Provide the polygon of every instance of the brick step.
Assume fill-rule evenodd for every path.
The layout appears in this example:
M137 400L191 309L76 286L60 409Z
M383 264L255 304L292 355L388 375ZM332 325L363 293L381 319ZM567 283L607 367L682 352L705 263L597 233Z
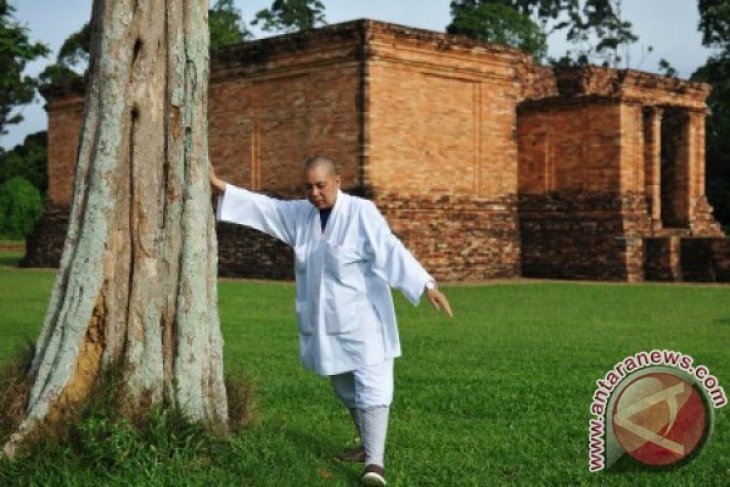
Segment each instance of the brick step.
M686 237L690 236L690 230L683 228L662 228L654 230L652 237L670 237L674 236L681 237Z

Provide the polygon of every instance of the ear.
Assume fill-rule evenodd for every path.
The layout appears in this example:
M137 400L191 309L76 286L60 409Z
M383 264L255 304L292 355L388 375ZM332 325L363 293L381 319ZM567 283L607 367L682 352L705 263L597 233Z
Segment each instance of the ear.
M338 173L335 177L335 181L338 187L340 187L341 183L341 177Z

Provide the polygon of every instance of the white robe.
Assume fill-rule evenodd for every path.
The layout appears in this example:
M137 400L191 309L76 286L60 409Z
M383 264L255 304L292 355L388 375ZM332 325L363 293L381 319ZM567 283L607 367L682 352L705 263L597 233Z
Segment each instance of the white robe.
M402 354L390 286L399 289L414 306L418 305L426 283L433 279L391 231L386 221L372 201L349 195L338 189L336 201L322 233L319 212L308 200L280 200L227 184L225 192L218 200L217 220L246 225L268 234L293 247L295 256L296 298L295 305L299 329L300 359L303 366L321 375L333 375L376 364Z

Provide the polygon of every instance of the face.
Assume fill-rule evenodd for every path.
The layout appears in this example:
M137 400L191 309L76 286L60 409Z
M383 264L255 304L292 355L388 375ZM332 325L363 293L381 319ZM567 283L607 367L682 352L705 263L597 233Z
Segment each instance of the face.
M304 173L304 189L306 197L316 208L321 209L331 208L334 205L341 180L340 176L335 174L326 166L316 166Z

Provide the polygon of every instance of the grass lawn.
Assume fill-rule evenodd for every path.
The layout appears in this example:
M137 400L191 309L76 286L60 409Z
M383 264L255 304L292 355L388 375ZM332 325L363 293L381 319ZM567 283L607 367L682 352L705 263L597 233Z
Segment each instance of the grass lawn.
M673 471L649 472L630 467L592 475L587 470L587 431L590 402L598 380L618 361L636 352L658 348L682 351L708 367L730 394L730 286L545 282L501 282L490 285L444 287L456 314L453 322L432 311L424 301L415 309L396 291L396 306L404 355L396 360L395 395L389 427L386 460L389 485L412 486L441 485L472 486L509 485L727 485L730 474L730 406L716 410L714 433L708 445L694 461ZM298 358L293 285L286 283L259 283L227 280L220 282L219 306L225 340L226 373L245 376L252 381L256 399L255 419L239 434L227 440L206 442L189 435L171 446L138 444L117 463L70 447L10 464L0 462L0 483L23 485L151 485L356 486L362 466L335 462L333 455L353 441L354 430L348 413L337 401L327 380L301 369ZM54 276L52 271L22 270L9 267L21 255L0 254L0 359L6 358L25 337L36 339Z

